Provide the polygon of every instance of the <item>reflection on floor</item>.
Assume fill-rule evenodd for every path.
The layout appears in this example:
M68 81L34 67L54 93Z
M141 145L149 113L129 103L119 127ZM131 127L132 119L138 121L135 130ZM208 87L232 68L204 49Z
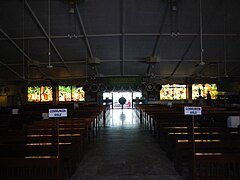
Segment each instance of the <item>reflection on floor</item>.
M133 179L148 180L180 180L182 179L175 170L172 163L167 158L164 152L160 149L159 145L140 128L139 120L134 111L136 110L128 109L116 109L111 111L106 123L108 125L104 128L101 128L100 136L95 143L91 144L83 159L80 163L78 169L70 180L123 180Z
M121 127L125 128L132 127L139 127L139 120L134 111L135 110L129 109L113 109L115 110L111 110L110 113L109 118L107 118L106 122L106 126L111 127Z

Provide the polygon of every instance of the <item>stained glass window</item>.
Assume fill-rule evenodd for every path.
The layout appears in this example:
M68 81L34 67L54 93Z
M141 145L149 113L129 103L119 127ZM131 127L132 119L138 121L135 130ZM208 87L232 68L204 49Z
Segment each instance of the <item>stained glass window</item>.
M167 85L162 85L162 88L160 92L160 100L182 100L186 99L186 94L187 90L186 89L186 85L175 84L169 85L171 84L165 84Z
M71 86L58 86L59 97L59 101L71 101L71 93L72 89L71 91Z
M72 101L84 101L85 99L85 92L83 91L83 87L77 86L72 86Z
M41 102L46 102L53 101L53 91L51 86L41 86Z
M32 86L28 87L28 102L40 102L40 87L36 86Z
M207 84L193 84L192 87L192 99L197 99L200 95L205 98L207 97L207 92L209 91L210 94L212 99L216 99L218 94L217 87L217 85L215 84L211 84L205 83Z
M46 102L53 101L53 94L52 87L50 86L29 86L28 89L28 102Z

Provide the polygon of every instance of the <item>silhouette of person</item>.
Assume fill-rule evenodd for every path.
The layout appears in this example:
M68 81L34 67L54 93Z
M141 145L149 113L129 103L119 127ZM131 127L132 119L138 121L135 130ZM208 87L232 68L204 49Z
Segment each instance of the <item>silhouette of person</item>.
M206 104L211 106L211 95L209 91L207 93L207 97Z
M126 99L124 97L120 97L122 98L119 98L119 102L122 106L122 110L123 109L123 105L126 103Z
M200 105L204 105L204 98L201 96L199 96L198 101L199 106Z

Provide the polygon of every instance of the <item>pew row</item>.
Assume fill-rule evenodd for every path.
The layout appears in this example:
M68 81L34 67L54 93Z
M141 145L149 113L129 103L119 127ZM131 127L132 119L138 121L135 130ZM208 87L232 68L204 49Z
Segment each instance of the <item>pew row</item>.
M194 122L192 116L185 116L183 113L183 106L175 108L163 107L163 105L144 105L138 107L140 119L144 129L154 136L161 146L161 148L165 150L168 157L172 160L177 171L186 178L193 179L219 179L216 173L205 176L203 175L210 171L213 166L210 166L208 160L210 160L218 167L223 166L218 164L224 164L223 170L230 173L225 173L222 179L239 179L239 165L240 161L239 157L240 151L240 147L239 143L240 135L238 128L227 128L227 119L229 115L240 116L240 111L225 111L227 110L211 107L203 107L203 115L194 117ZM236 169L229 171L229 167L231 166L235 163ZM233 158L234 162L231 162Z

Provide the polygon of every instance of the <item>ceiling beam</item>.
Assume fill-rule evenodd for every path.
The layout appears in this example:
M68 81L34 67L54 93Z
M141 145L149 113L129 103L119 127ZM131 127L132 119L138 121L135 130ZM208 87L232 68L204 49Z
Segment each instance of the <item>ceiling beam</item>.
M203 65L198 64L196 67L195 65L195 69L193 73L191 73L193 74L188 76L191 77L193 79L199 76L203 76L201 75L204 70L211 64L207 63Z
M227 76L231 76L229 75L234 73L235 71L236 73L239 72L240 66L238 63L237 65L229 67L227 72L228 73L224 75Z
M84 37L86 45L89 55L89 56L93 58L94 57L92 51L88 38L85 28L83 21L81 16L80 11L77 4L75 4L75 8L77 12L77 17L79 21L83 34L83 39Z
M28 62L32 61L32 59L25 53L23 49L19 47L15 41L10 37L8 35L2 28L0 28L0 32L6 37L8 41L12 43L22 55L26 58ZM45 74L39 67L38 69L42 75L46 76L46 72Z
M71 60L67 60L66 63L67 64L84 64L86 63L85 60L74 60L76 61ZM123 60L121 59L103 59L102 58L101 63L105 63L120 62ZM124 61L125 63L130 62L146 62L145 58L141 58L143 59L125 59ZM161 62L170 62L177 63L181 62L181 59L161 59L160 63ZM198 63L199 61L199 59L184 59L184 62L189 63ZM228 63L238 63L239 61L239 59L228 59ZM23 64L17 63L6 63L7 65L12 66L20 66ZM61 62L52 62L53 65L57 65L62 64ZM46 65L49 63L47 62L43 62L39 64L42 65ZM222 64L224 63L223 61Z
M6 39L12 43L23 56L24 54L24 57L26 57L28 61L31 61L31 58L24 52L22 48L20 48L17 44L13 39L14 38L9 37L7 33L1 28L0 27L0 31L6 38Z
M86 35L87 38L104 37L112 37L131 36L173 36L173 34L169 33L109 33L105 34L90 34ZM225 33L210 33L204 34L203 32L203 36L206 37L225 37L223 36L230 37L240 37L240 34L229 33L223 34ZM30 36L28 37L13 37L10 39L15 40L31 40L46 39L46 36ZM198 36L201 34L197 33L176 33L178 34L174 34L174 36L188 36L186 37L194 36ZM52 35L51 38L52 39L69 39L72 37L68 35L56 36ZM86 36L82 35L75 35L75 38L83 38ZM5 41L8 39L6 38L0 38L0 41Z
M51 38L53 37L50 38L50 33L48 36L48 34L42 25L35 13L27 1L28 0L24 0L24 3L29 11L31 15L34 19L36 22L38 26L41 30L45 36L47 41L48 40L49 40L51 45L55 51L59 58L61 60L69 74L70 75L71 75L71 71L70 71L68 66L66 64L63 58L53 42L52 42Z
M163 14L160 27L159 32L160 35L157 37L155 44L153 49L152 56L156 56L157 51L158 47L159 49L160 39L162 32L165 22L167 16L168 8L169 7L168 4L166 4L164 13Z
M150 70L154 68L154 64L153 63L149 63L148 65L146 74L149 75L150 74Z
M2 64L4 66L13 73L20 79L25 80L25 78L13 69L9 66L1 61L0 60L0 64Z
M180 65L183 61L190 49L191 49L192 45L194 42L197 36L194 36L192 40L191 41L183 54L183 55L180 60L180 62L179 60L173 71L171 74L171 76L173 76L179 67Z
M121 41L121 60L122 58L121 65L121 75L123 76L125 73L124 63L125 55L125 38L126 38L124 34L125 32L125 24L126 24L125 20L126 22L125 17L126 19L125 14L125 0L122 0L121 3L121 28L122 37L120 38L122 38Z
M75 6L76 12L77 10L77 17L81 27L83 34L83 38L85 39L85 43L88 51L89 56L92 58L94 57L91 46L90 45L87 34L85 28L82 18L80 11L76 2ZM96 65L94 65L95 74L97 75L99 74L98 69ZM87 62L87 59L86 60Z
M164 13L163 14L160 26L159 33L160 34L162 34L162 32L165 22L168 10L168 6L169 8L168 4L166 4ZM159 49L160 39L161 39L161 35L158 35L153 48L152 56L156 56L157 52L157 49ZM149 74L151 69L154 67L150 62L148 65L148 66L146 74Z

